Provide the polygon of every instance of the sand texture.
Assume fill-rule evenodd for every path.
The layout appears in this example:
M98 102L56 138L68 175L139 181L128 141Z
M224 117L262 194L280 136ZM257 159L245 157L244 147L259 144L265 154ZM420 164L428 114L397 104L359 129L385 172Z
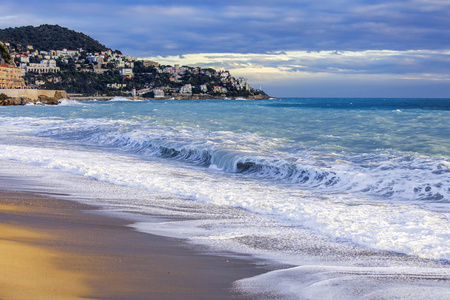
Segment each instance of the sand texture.
M216 256L199 253L187 247L180 241L137 232L128 227L128 221L102 215L95 213L95 208L74 202L57 199L53 196L39 195L27 192L0 191L0 299L162 299L248 299L231 289L233 281L263 273L262 269L255 267L251 260L234 258L230 256Z

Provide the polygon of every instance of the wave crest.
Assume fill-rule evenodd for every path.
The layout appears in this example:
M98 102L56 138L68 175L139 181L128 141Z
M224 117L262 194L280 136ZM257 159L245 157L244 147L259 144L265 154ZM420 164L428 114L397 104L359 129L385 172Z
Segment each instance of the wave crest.
M131 123L113 124L108 128L90 124L83 126L78 125L78 130L74 132L55 127L47 131L47 136L75 139L80 139L85 143L95 146L110 147L117 150L144 156L154 156L178 161L217 170L226 173L232 173L261 180L266 180L283 184L295 185L299 188L328 193L352 193L361 197L379 197L386 199L416 200L431 202L450 202L450 179L450 163L446 160L388 153L382 154L378 153L359 155L348 153L335 154L331 153L316 153L312 155L305 154L305 150L291 150L285 145L284 150L274 150L274 142L253 136L226 132L209 132L195 131L191 129L150 126L144 128ZM275 148L282 148L278 144Z

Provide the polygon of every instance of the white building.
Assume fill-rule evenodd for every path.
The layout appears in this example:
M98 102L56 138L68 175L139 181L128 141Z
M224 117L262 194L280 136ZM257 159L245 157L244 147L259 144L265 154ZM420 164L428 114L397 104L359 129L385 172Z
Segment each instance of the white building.
M39 64L37 63L31 63L26 66L25 69L26 72L35 72L40 74L43 73L56 73L60 71L60 68L56 66L56 61L54 60L42 60Z
M226 93L228 92L227 88L226 88L222 86L214 86L213 88L213 92L216 93Z
M119 60L117 61L116 62L116 67L119 68L125 68L125 62L120 60Z
M113 89L117 89L126 88L127 85L125 84L119 84L115 83L113 84L107 84L107 87Z
M95 63L96 61L99 65L100 64L102 63L104 58L102 57L104 56L99 56L89 55L88 57L87 55L87 60L91 63Z
M43 60L39 63L42 65L46 67L52 68L56 68L56 61L54 60Z
M73 50L68 50L67 53L68 56L72 57L79 56L80 52L79 54L79 51Z
M191 84L187 84L181 87L179 92L182 94L192 94L192 86Z
M237 79L236 86L238 90L244 90L242 89L248 90L252 89L248 83L248 79L247 79L243 77L240 77Z
M56 50L56 56L61 57L66 56L67 54L67 49L62 49L64 50Z
M163 90L161 89L156 89L152 92L154 92L154 97L157 98L163 98L165 95Z
M133 74L133 71L134 70L125 68L120 70L120 75L126 77L131 77L135 74Z
M20 58L20 62L23 63L29 63L29 57L24 55L21 55Z

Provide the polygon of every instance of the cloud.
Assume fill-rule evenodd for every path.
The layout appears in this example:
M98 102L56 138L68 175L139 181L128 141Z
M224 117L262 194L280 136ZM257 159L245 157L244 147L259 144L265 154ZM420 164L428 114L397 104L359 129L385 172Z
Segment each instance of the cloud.
M358 90L365 86L380 86L383 81L387 86L395 82L409 91L430 82L448 85L450 37L450 0L404 0L400 1L380 0L281 0L277 1L261 0L220 0L216 1L196 0L189 1L181 0L156 1L152 0L100 0L36 1L26 0L18 1L4 0L0 5L0 28L30 25L57 24L88 34L107 46L133 56L151 57L155 60L172 64L176 63L206 66L231 70L234 74L246 76L256 85L285 86L299 86L299 82L307 82L312 91L323 92L319 83L333 83L336 91L354 81L354 86L345 90ZM449 90L440 86L443 95ZM406 83L415 82L412 87Z
M349 91L363 91L365 86L368 90L381 87L383 83L391 88L385 91L394 92L394 83L408 86L407 91L414 90L420 86L424 86L426 82L439 85L441 90L446 90L440 95L445 95L450 89L450 75L448 71L450 67L450 50L409 50L405 51L383 50L366 50L364 51L289 51L266 53L208 53L186 54L179 56L158 56L145 58L171 65L177 64L206 67L212 67L219 70L229 70L236 77L240 76L249 78L251 84L256 87L261 86L265 87L274 94L287 93L283 88L289 87L291 97L301 84L308 86L312 93L317 93L323 95L329 91L328 97L334 92L341 91L341 96L349 96ZM416 96L420 94L415 90ZM345 85L349 88L344 90Z
M10 19L0 19L0 25L5 27L23 25L38 25L43 22L54 22L94 36L109 47L123 49L133 55L147 55L215 52L262 53L281 50L290 51L302 50L307 51L339 50L356 51L371 49L385 50L432 49L450 49L450 2L446 1L411 0L399 1L327 0L279 1L275 2L266 0L216 1L111 1L104 0L55 2L46 0L38 1L24 0L20 2L7 1L1 12Z
M155 60L165 64L181 64L201 66L213 66L220 69L248 69L252 68L255 70L267 68L272 68L288 72L322 73L343 74L391 74L395 75L408 74L427 74L446 75L450 66L450 51L424 50L409 50L405 51L383 50L367 50L361 51L289 51L266 53L208 53L186 54L179 56L160 56L148 57L148 59Z

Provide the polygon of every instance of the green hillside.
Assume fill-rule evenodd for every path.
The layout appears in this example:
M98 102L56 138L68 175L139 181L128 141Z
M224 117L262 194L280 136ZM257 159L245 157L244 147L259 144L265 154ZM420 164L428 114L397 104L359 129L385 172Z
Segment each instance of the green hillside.
M0 62L2 63L4 62L8 64L10 63L10 55L8 50L4 43L0 40Z
M11 44L15 49L19 43L21 46L33 45L34 49L43 51L64 49L75 50L81 48L88 52L98 52L108 50L108 48L97 41L86 35L58 25L42 25L37 27L31 26L12 28L0 29L0 39Z

